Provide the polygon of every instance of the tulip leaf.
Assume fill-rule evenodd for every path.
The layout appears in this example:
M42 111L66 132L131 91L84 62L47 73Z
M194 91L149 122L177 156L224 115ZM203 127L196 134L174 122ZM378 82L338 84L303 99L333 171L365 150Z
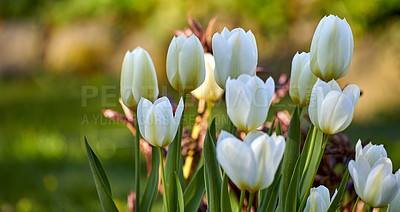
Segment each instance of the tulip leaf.
M260 202L259 206L260 210L258 211L273 211L273 208L275 208L278 197L278 192L281 179L281 177L282 163L281 162L275 174L273 183L267 188L262 190L262 196L259 201Z
M277 120L276 131L275 129L276 135L282 135L281 124L280 125L280 120L279 119Z
M100 201L103 211L110 212L114 211L118 211L118 210L112 198L111 188L109 182L102 166L99 160L93 151L85 138L85 143L89 164L96 188Z
M295 165L299 157L300 147L300 122L299 115L298 106L296 106L290 122L286 143L283 160L282 165L282 181L280 186L279 195L279 208L286 212L285 207L286 196L291 178L295 168Z
M228 189L228 177L224 171L222 182L221 191L221 211L232 211L231 206Z
M184 200L183 193L179 178L176 172L174 172L175 176L176 183L177 187L178 200L178 204L179 212L184 212Z
M153 203L155 200L157 195L159 178L159 160L158 151L157 147L152 147L151 171L149 176L147 182L143 195L140 201L140 209L144 211L150 211Z
M300 159L298 159L295 166L295 169L292 175L291 180L289 185L287 194L286 198L286 202L285 211L288 212L295 212L297 208L297 193L299 173L300 163Z
M177 151L179 151L180 150L176 147L177 143L178 137L177 135L174 140L169 146L165 164L165 183L166 191L163 191L166 193L167 197L168 207L168 211L176 211L177 196L175 175L174 172L176 171L177 167Z
M300 196L302 200L307 197L305 196L309 189L308 188L310 182L314 180L313 177L314 170L316 169L319 164L318 160L321 152L321 148L323 139L323 133L319 130L317 128L315 139L314 146L310 147L311 154L311 158L307 169L307 166L306 169L300 180Z
M185 191L183 196L185 205L184 207L185 211L192 212L198 211L198 209L203 198L205 192L204 181L204 165L202 164L193 175Z
M341 203L344 192L349 178L349 172L347 168L346 171L343 175L342 180L340 184L338 192L335 197L332 201L330 206L327 212L335 212L338 208L340 203Z
M220 211L221 207L220 205L221 187L221 177L219 165L216 156L216 151L213 139L210 132L213 130L208 129L206 135L204 142L204 147L203 151L205 162L204 161L205 169L205 176L206 186L208 205L208 209L211 211Z
M315 140L316 129L311 123L306 139L304 143L303 149L300 156L300 170L303 170L303 173L301 173L301 177L304 174L307 167L305 167L305 165L309 166L309 163L306 162L308 157L311 157L314 145L314 144L312 140L313 138L315 142Z
M273 119L273 121L272 121L270 129L268 130L268 134L270 137L273 133L273 132L275 121L277 119Z

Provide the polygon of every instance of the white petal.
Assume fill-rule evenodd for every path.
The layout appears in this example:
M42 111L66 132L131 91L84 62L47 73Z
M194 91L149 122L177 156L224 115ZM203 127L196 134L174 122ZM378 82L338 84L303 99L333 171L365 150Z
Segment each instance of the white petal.
M229 177L235 184L243 189L247 189L254 183L252 178L255 174L255 162L254 157L251 150L248 145L236 138L225 135L223 139L218 138L217 149L217 158L221 166Z
M226 95L226 99L227 113L230 119L235 126L239 129L247 131L246 126L247 117L249 113L250 108L251 94L247 87L243 83L238 80L229 80L228 78L227 84Z
M227 81L229 74L230 76L230 70L232 55L232 47L223 36L217 33L215 33L212 39L212 45L215 62L215 69L214 74L216 83L223 89L225 89L226 79Z
M356 85L348 85L343 91L343 93L347 95L351 98L353 105L354 109L359 99L360 95L360 90L358 86Z

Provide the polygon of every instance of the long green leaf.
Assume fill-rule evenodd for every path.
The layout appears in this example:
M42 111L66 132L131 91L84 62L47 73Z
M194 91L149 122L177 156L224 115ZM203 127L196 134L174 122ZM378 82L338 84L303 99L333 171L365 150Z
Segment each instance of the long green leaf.
M349 172L347 168L346 171L343 175L342 180L340 184L338 192L335 197L331 203L331 204L327 212L334 212L339 208L339 204L341 203L344 192L349 178Z
M315 133L316 135L316 131L317 129L311 124L305 141L304 144L303 149L300 156L300 170L304 170L305 172L305 168L307 157L312 155L312 151L314 146L312 143L313 134Z
M103 211L108 212L118 211L118 210L113 201L112 197L111 188L109 182L102 166L100 162L85 138L85 143L87 155L90 167L95 184L96 188L101 204Z
M216 151L213 139L210 133L214 129L208 129L206 135L204 143L204 148L203 150L205 162L205 179L207 183L208 201L208 209L211 211L219 211L221 208L220 204L221 188L221 177L219 165L216 156Z
M280 186L279 197L279 208L286 212L285 207L286 196L291 178L294 171L296 160L297 162L300 152L300 122L298 108L296 105L289 127L288 134L286 141L285 153L284 154L282 172L282 181Z
M314 171L318 163L319 155L320 155L323 138L323 133L319 130L317 130L315 140L314 146L309 148L312 151L311 158L309 165L301 179L300 184L300 195L301 199L304 199L307 192L308 187L309 183L312 179Z
M185 211L190 212L196 212L198 209L205 193L204 178L204 165L201 165L193 175L185 191L183 196L184 198L185 207Z
M223 175L223 177L221 189L221 211L232 211L229 195L228 188L228 177L225 172Z
M174 140L169 146L165 164L165 181L166 191L163 191L166 193L167 197L167 204L169 209L167 210L170 212L175 211L177 210L176 205L177 207L177 189L176 185L175 174L174 174L177 168L176 164L177 166L176 160L178 160L176 152L180 150L176 147L178 138L177 139L177 135Z
M150 211L153 203L156 198L158 189L159 175L159 160L158 151L157 147L152 147L152 156L151 171L149 176L147 182L143 195L143 196L140 201L140 209L144 211Z
M182 188L180 183L179 178L176 172L175 171L175 176L177 188L178 200L178 204L179 212L184 212L184 200Z
M273 121L272 121L270 129L268 131L268 135L271 136L273 132L275 121L277 119L273 119Z
M290 212L295 212L297 208L297 191L299 174L300 162L300 158L296 163L294 172L293 172L290 183L289 185L287 194L286 199L285 211Z

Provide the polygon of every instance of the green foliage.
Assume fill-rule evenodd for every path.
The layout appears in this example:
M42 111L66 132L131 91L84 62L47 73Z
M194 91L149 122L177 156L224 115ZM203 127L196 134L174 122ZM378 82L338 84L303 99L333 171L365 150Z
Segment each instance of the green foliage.
M286 140L285 153L283 159L282 166L282 181L280 186L279 195L279 208L286 212L285 204L286 198L288 190L291 178L292 178L292 174L295 170L295 165L300 153L300 121L298 107L296 107L293 114L289 127L288 135Z
M211 133L211 132L215 132L215 120L213 120L210 127L207 131L206 136L204 142L204 147L203 152L205 161L204 166L205 164L205 172L204 174L206 182L206 188L208 203L208 207L210 211L219 211L221 208L220 204L221 190L221 175L219 165L216 156L215 142Z
M97 157L89 145L86 139L85 137L85 144L89 163L90 167L96 186L97 192L104 212L110 212L114 211L118 212L118 210L113 201L112 197L111 188L109 182L101 164Z
M204 166L203 164L199 164L200 166L193 175L184 193L184 203L185 205L184 210L189 212L193 212L197 211L203 198L205 192L204 177Z
M144 211L150 211L151 208L156 198L158 190L159 174L159 161L158 150L156 147L152 147L152 156L151 171L146 184L146 188L145 189L142 197L140 200L140 209Z

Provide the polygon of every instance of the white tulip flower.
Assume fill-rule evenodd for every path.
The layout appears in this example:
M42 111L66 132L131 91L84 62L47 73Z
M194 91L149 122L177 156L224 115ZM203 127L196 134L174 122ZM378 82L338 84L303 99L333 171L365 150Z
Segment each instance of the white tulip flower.
M205 63L206 76L204 82L198 88L191 92L198 99L203 99L207 101L215 101L220 99L224 91L216 84L214 76L215 63L213 55L209 53L205 53L204 55Z
M179 91L186 93L190 92L199 87L203 82L205 78L205 72L204 55L203 48L198 38L194 34L188 38L182 35L177 36L179 37L174 37L170 43L167 55L166 68L167 76L169 81L173 88Z
M349 172L354 182L354 186L357 194L364 202L373 207L383 207L388 205L392 201L399 191L400 179L400 173L392 174L392 163L390 159L386 157L386 151L383 147L370 144L363 148L362 148L360 139L356 146L356 155L355 160L351 160L349 163Z
M216 83L223 89L225 89L226 82L228 78L235 79L242 74L247 74L253 76L256 74L256 70L258 57L256 41L254 36L250 29L247 33L241 28L236 28L230 31L225 27L221 33L215 33L212 39L212 46L213 52L215 59L215 74L214 72Z
M318 80L313 87L310 99L309 109L309 113L310 119L314 126L316 127L326 134L334 134L342 131L347 128L350 124L352 120L355 107L358 101L360 94L360 90L358 86L354 85L349 85L342 91L336 81L332 80L327 83L319 79Z
M310 52L311 61L310 64L311 69L314 75L327 82L333 79L338 79L346 75L349 71L351 61L353 53L354 44L352 32L350 27L346 20L347 19L341 19L336 16L330 15L327 17L325 16L319 23L314 34L312 41Z
M135 108L142 97L146 98L152 101L156 99L159 93L157 78L156 72L152 61L149 55L145 50L140 47L136 47L132 52L127 51L124 58L122 66L121 78L120 83L120 91L122 100L125 105L130 108Z
M329 208L331 203L335 197L337 193L337 191L335 188L335 192L333 195L331 199L330 196L329 189L322 185L316 188L311 188L310 194L307 200L306 206L304 210L304 212L326 212Z
M182 98L181 98L176 110L174 117L173 110L170 102L167 97L164 96L156 100L153 105L148 99L142 98L138 105L138 110L137 115L140 133L146 141L147 141L152 145L160 148L167 145L172 142L176 135L179 125L181 117L183 112L184 106Z
M218 138L217 146L216 150L217 154L217 158L221 166L230 179L238 186L242 189L247 189L250 193L267 187L272 183L276 172L284 153L285 145L285 140L283 136L276 136L274 133L272 136L260 131L252 131L246 136L243 142L231 134L225 131L222 131Z
M257 76L251 76L246 74L242 74L236 79L232 79L228 78L226 85L226 99L227 113L231 121L237 128L246 132L247 133L257 128L264 123L267 117L270 105L275 89L274 81L270 76L265 83Z
M291 73L290 80L290 87L289 94L293 101L301 107L308 106L313 85L314 85L318 78L311 72L310 65L310 58L309 53L302 52L301 54L296 53L292 61Z

